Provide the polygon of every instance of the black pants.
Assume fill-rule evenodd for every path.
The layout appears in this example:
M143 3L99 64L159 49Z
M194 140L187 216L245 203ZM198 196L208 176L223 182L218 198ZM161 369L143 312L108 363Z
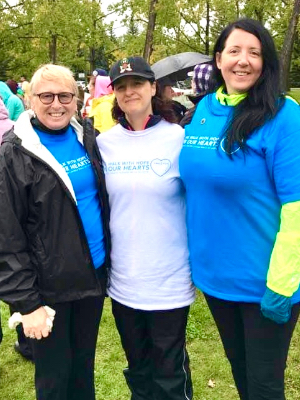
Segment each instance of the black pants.
M19 346L19 352L26 358L32 360L33 358L31 342L32 342L30 339L25 336L22 324L18 324L16 327L17 339ZM10 314L13 315L13 313L17 311L14 307L10 306L9 305L10 310Z
M56 304L52 306L55 310L56 314L53 329L49 336L40 340L31 339L35 363L35 374L36 396L38 400L95 400L94 379L94 366L95 352L98 330L102 312L104 297L97 297L65 303Z
M104 295L102 296L89 298L65 303L49 304L56 312L53 328L49 336L40 340L31 339L35 364L35 383L37 400L95 400L94 375L94 366L96 345L99 326L103 308L104 299ZM100 280L103 287L105 286L105 276L100 272Z
M112 309L128 363L128 368L124 370L125 377L132 394L131 400L192 400L192 386L188 355L186 350L185 335L189 307L170 310L156 311L147 311L132 309L112 300Z
M206 295L205 296L206 300L218 328L226 355L230 363L234 379L241 399L244 400L285 400L284 389L284 374L289 347L292 336L298 318L300 307L299 303L293 306L291 319L285 324L278 324L263 316L260 310L260 304L226 301L222 300Z

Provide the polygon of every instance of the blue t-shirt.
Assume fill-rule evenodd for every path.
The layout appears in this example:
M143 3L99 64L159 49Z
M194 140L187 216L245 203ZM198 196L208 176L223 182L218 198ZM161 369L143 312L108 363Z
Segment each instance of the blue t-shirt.
M39 136L42 143L53 155L64 168L70 178L76 196L78 209L81 218L95 268L99 267L103 264L105 256L103 229L101 215L101 209L96 182L96 178L87 153L83 146L77 139L76 134L71 126L70 126L65 133L55 135L43 132L34 128Z
M194 284L204 292L215 297L233 301L260 302L266 288L266 280L271 254L280 224L281 204L300 200L300 107L290 100L286 100L285 104L275 118L253 133L247 141L248 150L244 153L237 145L233 150L232 159L225 153L222 132L233 107L220 105L214 94L206 96L199 104L191 124L186 126L186 136L180 158L180 172L186 188L187 202L187 218L192 274ZM292 302L300 301L300 290L293 297Z

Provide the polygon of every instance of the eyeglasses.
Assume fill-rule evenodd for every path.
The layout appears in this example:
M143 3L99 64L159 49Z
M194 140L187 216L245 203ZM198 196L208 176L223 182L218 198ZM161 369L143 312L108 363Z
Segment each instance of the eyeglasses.
M49 105L54 102L55 96L57 96L60 103L63 104L70 104L75 94L67 92L57 93L56 94L48 92L43 92L45 93L35 94L35 96L38 96L41 102L46 105Z

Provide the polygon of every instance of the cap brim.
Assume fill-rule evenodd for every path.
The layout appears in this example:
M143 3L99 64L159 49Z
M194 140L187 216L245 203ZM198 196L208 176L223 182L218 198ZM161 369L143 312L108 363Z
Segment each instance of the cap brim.
M117 77L111 81L110 85L107 86L109 86L113 84L118 80L124 77L129 76L135 76L144 78L148 80L155 80L155 76L153 75L149 76L148 74L139 73L132 71L134 72L126 72L122 74L121 74Z

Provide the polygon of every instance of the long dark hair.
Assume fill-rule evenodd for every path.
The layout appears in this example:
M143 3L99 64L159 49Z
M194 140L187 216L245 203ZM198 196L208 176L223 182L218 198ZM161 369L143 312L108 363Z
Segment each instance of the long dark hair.
M163 100L161 93L161 89L160 89L159 85L156 85L156 94L152 98L151 102L154 115L159 115L168 122L174 123L178 122L172 106L172 102L168 100ZM118 104L115 97L112 110L112 116L114 120L118 121L120 118L125 117L125 113L121 109ZM150 83L153 84L154 80L149 80ZM144 79L145 81L149 79ZM139 79L143 79L139 77Z
M262 126L276 115L284 103L284 97L280 88L280 71L279 62L274 42L270 34L258 21L252 19L244 18L236 21L228 25L221 33L215 44L213 54L213 73L209 91L213 91L222 85L226 85L220 70L217 67L216 59L217 53L221 53L224 49L226 44L226 40L234 29L240 29L250 33L257 37L261 44L263 64L262 72L260 76L253 86L249 89L247 97L234 107L233 113L224 130L225 144L225 150L229 155L232 151L234 144L238 144L242 150L246 151L246 140L256 129Z

